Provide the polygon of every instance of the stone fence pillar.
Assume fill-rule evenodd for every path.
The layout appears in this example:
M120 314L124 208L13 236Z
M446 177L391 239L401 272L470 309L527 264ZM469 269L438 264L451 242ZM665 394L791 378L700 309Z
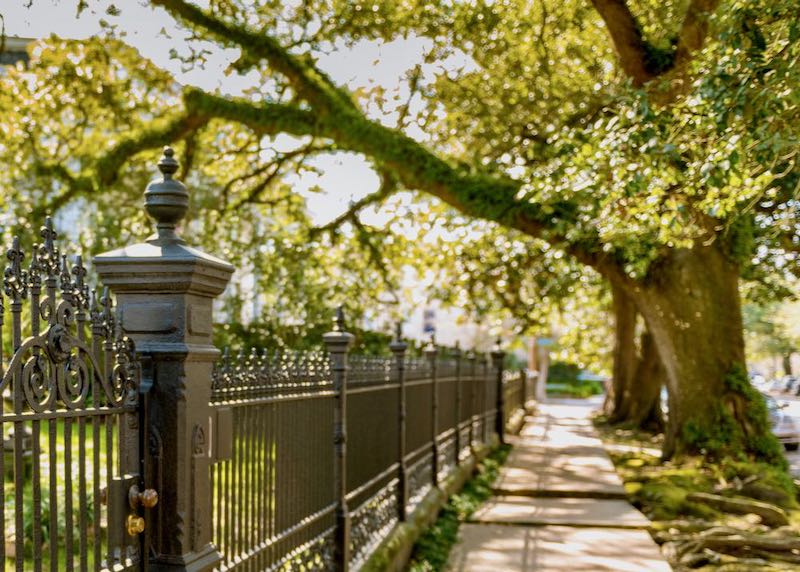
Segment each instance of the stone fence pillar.
M210 480L211 409L209 404L212 370L218 351L212 344L212 302L227 286L234 268L226 262L188 246L176 233L176 227L188 210L188 193L183 184L173 178L178 166L172 149L166 148L158 166L163 177L150 183L145 192L145 210L156 223L156 233L143 243L102 254L94 258L94 265L101 279L114 293L125 324L126 333L135 341L137 350L151 367L152 386L145 398L149 423L150 442L148 446L152 470L150 478L159 496L154 517L148 521L151 548L150 571L210 571L221 558L212 541L212 494Z

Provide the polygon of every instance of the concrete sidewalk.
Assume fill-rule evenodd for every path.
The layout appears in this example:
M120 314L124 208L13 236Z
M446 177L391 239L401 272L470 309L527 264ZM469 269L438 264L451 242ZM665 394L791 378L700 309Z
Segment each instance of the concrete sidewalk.
M449 566L450 572L667 572L671 570L646 530L649 521L625 500L624 488L589 419L596 402L591 400L550 400L540 405L536 414L527 418L519 436L510 439L514 447L495 485L495 496L475 513L470 522L461 527L459 541L451 555Z

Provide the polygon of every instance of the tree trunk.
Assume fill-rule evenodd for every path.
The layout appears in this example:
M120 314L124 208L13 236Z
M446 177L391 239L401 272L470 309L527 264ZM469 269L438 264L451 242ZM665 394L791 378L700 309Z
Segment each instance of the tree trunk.
M626 401L635 374L637 357L636 355L635 336L637 312L634 301L621 289L612 284L612 300L615 323L615 343L613 353L612 383L609 393L606 397L605 409L610 423L619 423L625 420Z
M650 334L646 332L641 336L640 351L638 356L635 342L637 318L638 314L634 301L620 288L612 286L612 296L615 319L615 344L613 358L613 372L611 388L606 398L605 410L610 423L657 431L664 429L660 406L660 390L664 382L663 369L660 363L655 342Z
M649 332L644 332L641 336L641 355L638 361L634 383L631 388L631 394L627 400L626 423L635 427L657 432L664 430L664 423L660 401L661 388L665 385L665 372L658 354L657 346L653 337Z
M683 454L701 454L713 458L744 453L783 466L785 462L781 448L770 431L765 403L749 382L745 365L743 331L738 284L739 270L715 242L709 246L697 246L693 249L675 249L653 266L646 282L628 286L628 293L635 299L657 344L669 387L670 409L664 452L665 457Z
M784 375L793 375L792 368L792 353L790 352L783 355L783 365Z

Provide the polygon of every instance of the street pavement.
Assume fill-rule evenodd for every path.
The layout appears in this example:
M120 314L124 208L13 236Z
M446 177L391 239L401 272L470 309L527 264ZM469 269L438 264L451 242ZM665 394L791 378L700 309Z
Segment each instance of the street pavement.
M649 520L626 501L622 484L589 418L597 404L591 400L551 400L539 405L536 415L528 417L520 435L512 439L514 447L493 488L494 495L461 528L458 542L451 555L448 572L634 572L668 572L670 568L647 531Z

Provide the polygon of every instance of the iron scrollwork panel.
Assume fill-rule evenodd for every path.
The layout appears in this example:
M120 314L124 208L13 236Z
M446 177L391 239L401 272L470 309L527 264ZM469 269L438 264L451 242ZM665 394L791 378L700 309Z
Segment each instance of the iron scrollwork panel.
M87 272L79 255L72 263L56 246L52 222L48 219L41 231L42 243L32 246L29 265L17 237L5 254L8 261L3 273L3 293L0 298L0 349L4 344L2 323L8 306L11 355L6 359L0 350L0 388L5 406L0 414L4 449L0 462L4 485L0 500L13 516L13 526L6 522L6 513L0 514L0 525L13 539L13 553L0 544L0 562L13 561L16 570L37 570L56 566L64 568L138 570L141 550L139 541L118 536L114 517L118 509L111 484L120 478L137 478L141 473L139 399L141 369L132 341L124 335L119 317L114 313L110 296L91 294L85 279Z

